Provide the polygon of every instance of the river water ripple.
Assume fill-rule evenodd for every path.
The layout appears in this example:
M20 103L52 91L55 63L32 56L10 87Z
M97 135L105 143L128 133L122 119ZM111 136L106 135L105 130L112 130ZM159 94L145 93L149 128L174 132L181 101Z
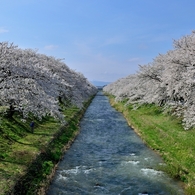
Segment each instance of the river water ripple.
M145 145L142 141L128 125L122 114L118 112L113 108L110 105L107 97L102 95L102 92L98 92L97 96L93 100L91 104L88 108L80 124L81 129L80 133L71 147L66 153L57 170L54 178L46 195L140 195L144 194L153 195L182 195L184 194L178 183L170 178L164 173L158 170L159 165L162 165L163 163L159 156L147 147Z

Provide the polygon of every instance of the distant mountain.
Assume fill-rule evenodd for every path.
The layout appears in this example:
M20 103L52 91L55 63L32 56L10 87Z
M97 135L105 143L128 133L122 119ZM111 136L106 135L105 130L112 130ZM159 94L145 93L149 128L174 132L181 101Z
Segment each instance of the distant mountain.
M112 82L99 81L89 81L95 86L103 86L108 84Z

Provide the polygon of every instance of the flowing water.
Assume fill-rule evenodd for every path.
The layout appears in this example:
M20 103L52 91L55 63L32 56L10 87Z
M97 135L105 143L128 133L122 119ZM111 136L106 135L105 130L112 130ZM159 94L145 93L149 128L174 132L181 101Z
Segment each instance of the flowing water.
M158 170L159 165L163 163L159 156L147 147L145 145L142 141L128 125L122 114L118 112L113 108L110 105L107 97L102 95L102 92L98 92L97 96L93 100L91 104L88 108L80 124L81 129L80 133L71 147L66 153L57 170L54 179L46 195L139 195L143 194L154 195L181 195L184 193L178 183L170 178L164 173Z

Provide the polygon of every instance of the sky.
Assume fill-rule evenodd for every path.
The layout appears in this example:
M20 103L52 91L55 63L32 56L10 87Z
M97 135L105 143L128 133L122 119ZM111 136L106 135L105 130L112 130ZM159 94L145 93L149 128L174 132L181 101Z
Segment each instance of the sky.
M164 54L169 50L173 49L173 41L178 39L185 35L191 34L192 30L195 30L195 0L0 0L0 42L7 41L14 44L23 49L37 49L38 53L42 53L51 56L62 59L69 68L81 73L90 81L98 81L113 82L119 79L135 73L139 70L139 65L149 64L159 54Z

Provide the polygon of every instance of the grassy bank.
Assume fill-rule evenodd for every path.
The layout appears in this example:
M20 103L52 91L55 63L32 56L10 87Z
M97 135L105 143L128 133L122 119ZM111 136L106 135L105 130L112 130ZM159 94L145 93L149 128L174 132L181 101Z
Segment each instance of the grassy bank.
M91 101L91 99L85 104L84 109L81 110L75 107L69 107L68 109L64 109L64 113L66 117L67 124L62 127L58 121L51 117L47 117L40 121L30 117L25 123L21 121L19 114L15 114L12 119L8 119L5 117L1 117L0 132L1 130L0 137L0 195L7 194L30 194L43 194L57 163L58 163L67 147L69 146L79 132L79 122L83 114ZM29 126L31 120L35 120L35 127L33 134Z
M123 113L129 124L137 133L148 146L159 153L165 161L166 165L163 169L174 178L178 179L183 182L186 194L189 195L195 195L195 128L188 131L184 130L181 124L181 120L167 114L163 113L162 108L154 105L144 105L139 108L134 110L132 105L125 106L125 101L116 103L113 96L109 96L110 101L112 106L114 107L119 111Z

